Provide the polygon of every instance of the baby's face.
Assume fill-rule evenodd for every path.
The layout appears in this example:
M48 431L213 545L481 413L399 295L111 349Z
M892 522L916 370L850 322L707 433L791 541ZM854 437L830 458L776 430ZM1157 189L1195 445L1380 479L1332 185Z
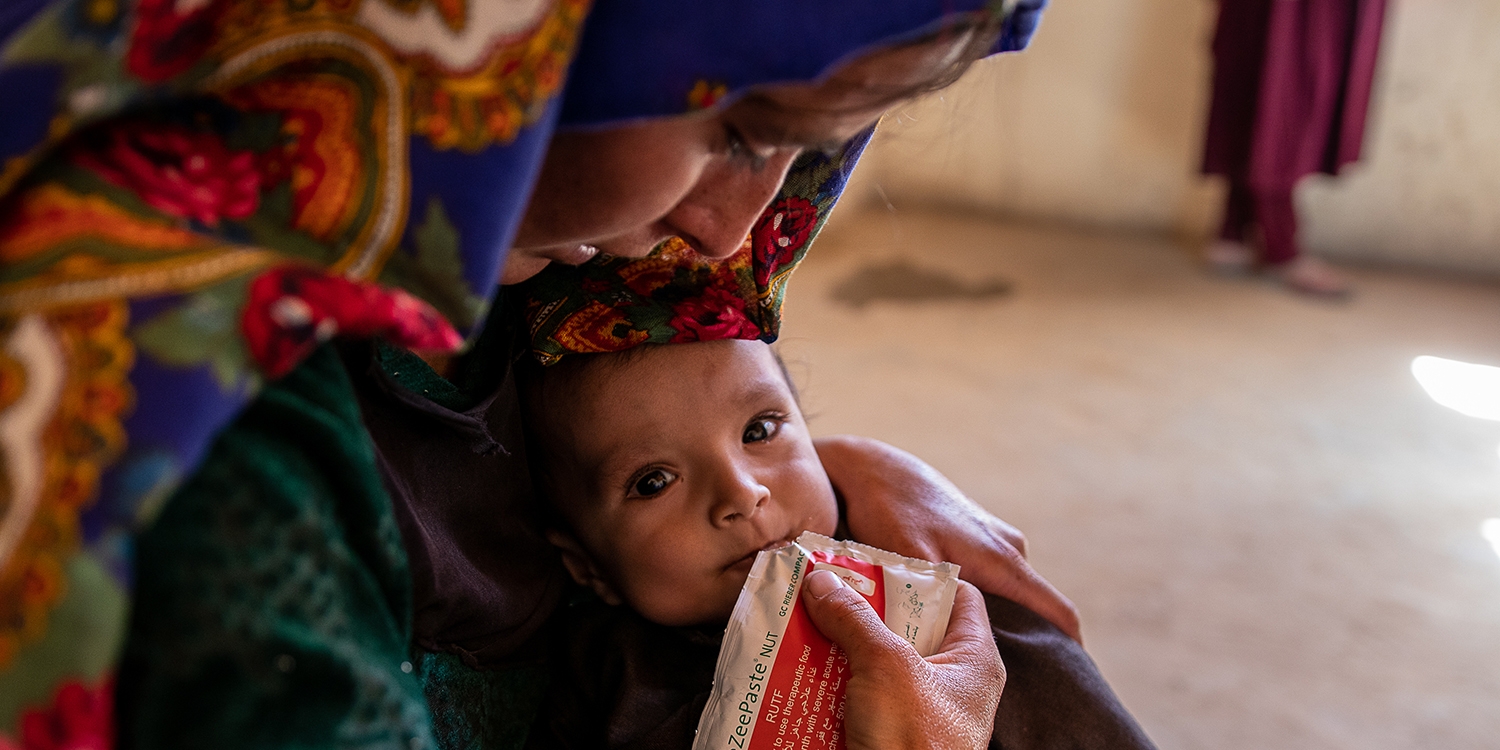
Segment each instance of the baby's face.
M589 369L572 390L572 404L550 415L547 462L553 499L567 518L576 537L554 534L572 574L609 600L630 605L649 620L668 625L696 624L728 618L758 551L792 540L805 529L831 535L837 524L837 503L797 405L769 346L757 341L719 341L659 347L627 360Z

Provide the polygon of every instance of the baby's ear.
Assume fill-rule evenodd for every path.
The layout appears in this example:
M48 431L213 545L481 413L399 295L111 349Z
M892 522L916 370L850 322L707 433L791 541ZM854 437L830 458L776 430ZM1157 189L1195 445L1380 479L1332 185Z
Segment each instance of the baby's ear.
M578 584L589 588L608 604L618 606L622 604L622 600L604 577L588 552L571 534L554 529L547 531L545 535L548 541L560 551L563 563L572 577Z

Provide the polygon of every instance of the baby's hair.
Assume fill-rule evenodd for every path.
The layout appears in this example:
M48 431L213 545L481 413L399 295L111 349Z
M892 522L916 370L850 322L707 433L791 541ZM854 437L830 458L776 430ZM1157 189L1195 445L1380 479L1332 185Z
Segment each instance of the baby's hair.
M523 433L536 496L538 517L546 529L569 529L569 522L557 505L552 462L549 458L557 439L550 429L546 415L569 407L569 400L556 398L556 394L577 393L576 387L583 382L586 374L602 367L617 366L644 356L643 350L651 344L644 344L621 352L601 354L571 354L551 366L545 366L530 356L523 357L516 365L514 370L518 397L521 407Z
M664 344L646 343L617 352L567 355L553 365L543 365L534 358L526 357L516 366L517 386L524 416L523 423L529 425L541 421L530 417L539 416L546 403L557 393L580 393L576 388L585 380L585 376L604 368L617 368L645 357Z
M771 347L771 353L781 375L792 397L794 403L796 403L800 411L802 406L799 388L793 379L783 358L775 347Z

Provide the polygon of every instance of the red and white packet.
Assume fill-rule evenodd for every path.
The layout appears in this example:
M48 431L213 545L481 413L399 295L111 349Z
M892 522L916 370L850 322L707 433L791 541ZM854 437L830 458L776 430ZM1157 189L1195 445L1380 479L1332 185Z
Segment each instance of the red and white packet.
M854 542L840 541L806 531L792 545L759 553L740 595L725 634L716 669L714 685L698 726L693 750L777 750L797 748L843 749L844 688L850 673L844 653L816 629L801 603L799 588L808 573L828 568L866 598L892 631L908 640L924 658L937 650L946 632L957 586L959 566L909 558Z

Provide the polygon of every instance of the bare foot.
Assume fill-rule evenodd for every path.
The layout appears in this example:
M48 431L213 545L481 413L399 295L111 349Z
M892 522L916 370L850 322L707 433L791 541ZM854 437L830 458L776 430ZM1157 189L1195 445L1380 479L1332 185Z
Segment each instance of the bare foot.
M1299 293L1328 298L1345 298L1353 291L1349 282L1340 272L1319 259L1306 256L1300 256L1285 263L1268 267L1267 272L1279 280L1288 288Z
M1217 239L1203 250L1203 258L1210 270L1221 275L1242 275L1250 271L1255 263L1255 253L1247 243L1224 239Z

